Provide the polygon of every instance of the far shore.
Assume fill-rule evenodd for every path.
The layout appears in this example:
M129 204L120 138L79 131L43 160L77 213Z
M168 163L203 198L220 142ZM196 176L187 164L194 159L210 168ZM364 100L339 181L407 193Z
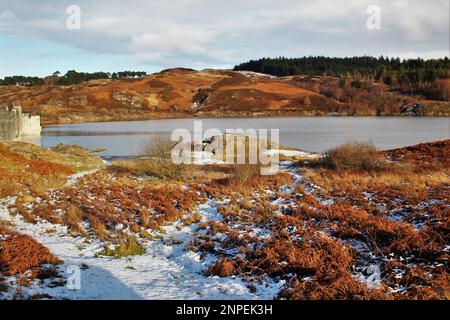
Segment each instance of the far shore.
M402 118L416 117L423 118L445 118L450 117L450 115L420 115L414 116L398 114L380 115L358 115L336 114L295 114L291 113L281 114L256 113L251 115L247 114L214 115L210 114L192 115L173 115L157 117L153 115L148 117L144 116L139 118L133 117L126 117L112 118L107 116L103 117L99 117L92 120L88 118L84 119L69 121L54 122L52 121L43 121L42 126L43 128L61 125L75 124L92 123L124 122L133 122L155 120L193 119L217 118L218 119L241 118L245 119L260 118L292 118L297 117L312 118L317 117L324 118L329 117L364 118L391 118L389 117Z

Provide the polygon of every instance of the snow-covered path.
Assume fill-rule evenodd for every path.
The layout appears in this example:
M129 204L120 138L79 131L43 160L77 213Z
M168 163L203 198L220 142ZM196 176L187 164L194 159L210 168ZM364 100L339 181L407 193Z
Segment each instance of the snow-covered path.
M25 223L20 216L12 217L8 212L5 204L0 204L0 220L8 220L14 223L13 229L20 232L31 236L44 245L53 253L65 262L59 268L63 274L73 266L80 269L81 285L79 290L69 290L65 285L52 288L37 285L27 289L29 294L44 293L56 298L79 299L272 299L280 289L283 283L273 283L269 285L257 285L257 293L250 293L246 283L237 277L228 278L208 277L202 272L211 261L212 256L200 261L200 254L185 249L187 244L197 231L197 223L183 228L179 221L165 228L166 232L161 234L159 238L149 242L147 246L147 251L144 255L118 259L107 257L100 257L96 255L102 248L102 244L98 240L87 244L83 238L75 238L68 236L66 227L51 224L47 222L41 222L34 224ZM215 207L217 203L208 200L207 204L199 205L198 210L202 217L202 221L215 220L220 220L220 216Z

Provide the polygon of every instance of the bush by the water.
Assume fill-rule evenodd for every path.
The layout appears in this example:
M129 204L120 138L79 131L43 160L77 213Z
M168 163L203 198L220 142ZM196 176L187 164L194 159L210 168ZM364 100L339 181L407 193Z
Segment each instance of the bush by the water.
M357 142L348 142L338 147L330 150L329 150L323 159L323 165L332 169L352 170L375 171L381 170L385 168L386 164L384 157L376 148L373 143Z
M189 166L185 164L174 164L171 157L171 151L175 144L174 142L163 138L157 138L144 146L144 155L149 158L149 159L142 163L143 167L141 169L145 171L147 174L155 176L162 179L172 179L176 180L186 176Z

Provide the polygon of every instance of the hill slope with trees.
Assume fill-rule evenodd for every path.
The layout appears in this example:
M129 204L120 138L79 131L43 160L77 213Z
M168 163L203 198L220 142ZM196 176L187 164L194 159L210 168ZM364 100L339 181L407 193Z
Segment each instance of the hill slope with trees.
M274 76L247 71L215 70L198 71L184 68L175 68L148 75L144 72L86 73L71 71L62 76L57 72L47 78L8 77L2 80L0 87L0 106L10 105L19 100L25 111L41 115L43 124L71 123L103 121L139 120L175 117L215 117L294 116L353 115L362 116L385 115L425 115L446 116L450 115L449 90L449 78L438 78L426 84L404 87L378 80L374 76L356 72L338 76L328 74L326 67L321 75L316 75L317 70L311 70L313 76L306 74L302 75ZM441 74L442 70L435 73Z
M275 58L264 58L256 60L252 60L235 66L234 71L250 71L263 73L278 76L291 76L298 75L321 76L350 77L354 80L369 79L382 83L402 91L409 91L413 93L425 94L430 99L447 100L446 89L439 80L450 78L450 60L446 57L442 59L432 59L428 60L420 59L415 59L401 60L398 58L388 58L382 56L378 58L368 56L358 57L334 58L319 56L315 57L311 57L293 58L287 58L283 57ZM432 89L437 86L436 90Z

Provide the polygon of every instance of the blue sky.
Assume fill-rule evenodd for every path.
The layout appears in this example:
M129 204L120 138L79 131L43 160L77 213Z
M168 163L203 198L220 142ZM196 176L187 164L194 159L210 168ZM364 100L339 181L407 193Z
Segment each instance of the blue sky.
M435 58L449 55L449 0L384 1L354 0L350 1L250 0L172 0L88 1L44 0L38 1L24 0L18 1L0 0L0 77L17 74L43 76L48 75L57 70L63 73L71 69L90 72L101 71L140 70L155 72L165 68L180 66L198 69L207 68L229 68L248 59L266 56L285 56L324 55L328 56L381 55L389 56ZM366 23L369 15L365 10L374 3L380 9L381 29L368 29ZM80 29L71 30L65 25L70 15L65 11L72 3L80 8Z
M101 70L114 72L120 70L141 70L144 68L150 72L159 71L159 66L143 65L135 61L132 56L125 54L111 54L91 52L67 44L36 38L25 36L14 36L3 33L0 33L0 43L7 44L7 50L0 50L1 71L0 77L7 75L20 75L45 76L57 71L64 73L69 70L73 69L92 72Z

